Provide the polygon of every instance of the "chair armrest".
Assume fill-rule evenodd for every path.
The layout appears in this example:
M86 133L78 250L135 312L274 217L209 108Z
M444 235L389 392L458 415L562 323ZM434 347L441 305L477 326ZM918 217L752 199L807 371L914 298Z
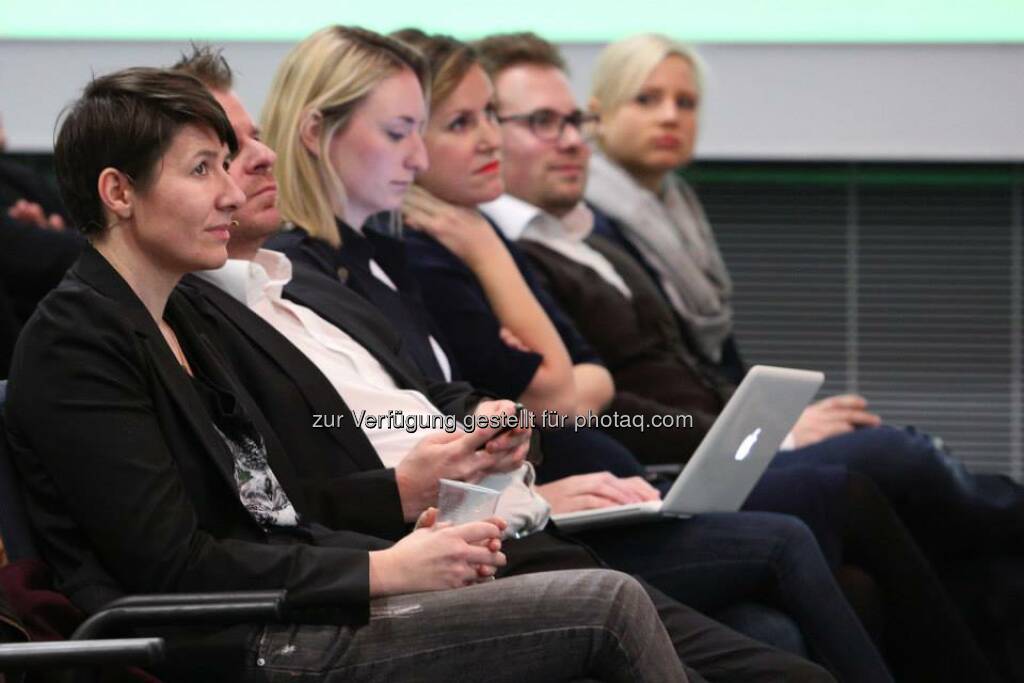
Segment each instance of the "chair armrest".
M214 602L212 596L197 604L181 604L174 602L163 604L120 606L108 608L89 617L72 633L71 640L96 639L119 628L142 626L187 624L192 625L222 625L252 622L278 621L282 619L284 608L282 594L273 594L272 598L261 600L247 600Z
M122 607L189 605L204 605L222 603L240 604L249 603L277 604L283 609L287 594L285 590L275 591L250 591L194 593L148 594L128 595L117 599L107 604L103 610Z
M43 642L0 644L0 671L43 668L52 669L83 665L121 664L146 666L161 662L164 657L164 641L160 638L131 638L125 639Z

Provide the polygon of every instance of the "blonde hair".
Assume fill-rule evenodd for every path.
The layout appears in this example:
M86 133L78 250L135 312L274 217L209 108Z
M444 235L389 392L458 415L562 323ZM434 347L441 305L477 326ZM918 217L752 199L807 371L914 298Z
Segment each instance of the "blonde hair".
M345 188L328 160L330 139L350 120L353 113L380 82L405 68L413 70L426 91L428 81L426 67L418 52L396 40L359 28L332 26L316 32L299 43L286 57L276 72L261 118L265 141L278 154L274 172L278 183L278 208L283 219L306 229L311 235L336 247L341 244L334 217L341 212L346 200ZM309 116L321 116L317 156L303 145L301 131Z
M609 44L599 55L592 78L591 93L592 102L596 100L602 114L612 112L636 96L650 72L669 56L679 56L688 62L693 69L699 93L703 91L703 65L699 57L691 47L660 34L638 34Z

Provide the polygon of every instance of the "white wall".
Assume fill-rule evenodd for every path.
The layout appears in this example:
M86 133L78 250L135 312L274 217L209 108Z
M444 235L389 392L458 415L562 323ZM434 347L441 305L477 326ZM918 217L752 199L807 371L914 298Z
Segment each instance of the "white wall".
M714 45L699 46L710 70L698 156L723 159L862 159L1018 161L1024 159L1024 45ZM92 75L131 65L169 65L187 45L176 42L1 41L0 46L0 107L12 151L49 150L56 116ZM237 85L242 99L254 114L259 111L273 72L290 43L227 42L225 54L238 74ZM582 102L588 87L591 66L599 45L565 45L576 91Z

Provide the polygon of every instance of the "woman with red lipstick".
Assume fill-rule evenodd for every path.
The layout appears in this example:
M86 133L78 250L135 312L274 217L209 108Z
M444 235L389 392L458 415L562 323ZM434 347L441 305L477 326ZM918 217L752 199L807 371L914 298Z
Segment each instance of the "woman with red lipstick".
M59 132L54 156L62 197L91 245L25 326L14 356L3 427L18 467L41 553L53 570L59 587L88 614L126 593L288 590L289 623L249 623L156 634L214 643L209 657L170 657L158 674L166 680L290 681L451 680L574 680L599 675L613 681L685 681L684 670L651 602L636 582L613 572L549 573L490 581L504 563L498 519L455 525L424 524L396 542L315 524L291 459L230 366L199 311L175 286L185 273L223 266L233 213L247 199L226 170L238 140L224 111L198 79L173 71L136 68L96 78L72 107ZM559 660L530 657L540 639L558 650ZM412 76L413 104L423 105L419 80ZM589 590L594 598L580 603L580 590Z
M504 241L475 206L497 197L505 190L501 174L501 133L495 110L491 83L469 46L447 39L427 36L417 31L404 31L397 36L423 51L431 62L434 78L431 94L431 116L424 137L431 166L417 176L417 185L407 194L402 211L405 224L426 234L410 236L409 247L416 253L427 238L441 244L471 270L495 314L501 329L491 330L494 341L501 335L509 352L497 353L481 339L466 340L457 332L448 335L467 377L475 384L505 396L515 396L538 415L545 411L571 416L581 409L600 409L600 405L577 405L576 370L558 331L523 278ZM428 304L441 324L459 311L438 310L445 298L434 296ZM588 365L582 372L594 372L611 388L604 369ZM476 353L463 352L467 343L476 343ZM480 372L480 366L491 366L492 372ZM415 255L410 265L417 266Z

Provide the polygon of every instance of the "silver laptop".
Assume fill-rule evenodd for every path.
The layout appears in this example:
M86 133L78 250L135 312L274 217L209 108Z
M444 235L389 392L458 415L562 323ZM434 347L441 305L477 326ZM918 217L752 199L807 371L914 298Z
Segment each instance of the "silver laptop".
M668 517L685 517L704 512L731 512L739 509L771 461L789 431L825 380L821 372L767 366L753 366L716 420L663 500L553 515L553 519L560 529L568 531Z

